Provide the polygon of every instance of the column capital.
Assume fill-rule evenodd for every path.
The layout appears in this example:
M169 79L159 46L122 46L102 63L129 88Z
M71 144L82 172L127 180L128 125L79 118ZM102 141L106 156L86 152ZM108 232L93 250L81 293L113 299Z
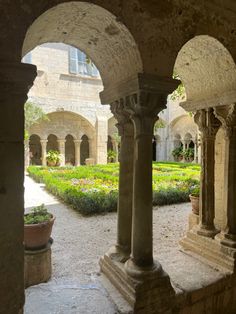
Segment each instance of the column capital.
M75 139L73 140L75 144L81 144L82 140L80 139Z
M57 142L60 144L64 144L66 141L66 139L57 139Z
M197 111L194 115L194 120L198 127L204 138L210 138L214 139L219 128L221 124L221 123L217 117L214 114L213 108L208 108L206 109L202 109Z
M48 140L46 139L40 139L40 143L43 144L47 144Z
M2 62L1 64L0 62L0 81L1 87L4 92L4 94L2 91L0 98L4 97L5 98L10 97L10 95L17 95L22 94L27 96L27 94L30 88L33 84L34 79L37 75L37 69L35 65L20 63L21 62L6 63Z
M236 104L232 104L227 106L223 106L215 107L214 109L214 113L215 115L222 124L222 126L225 131L225 133L227 137L232 136L233 133L236 128Z

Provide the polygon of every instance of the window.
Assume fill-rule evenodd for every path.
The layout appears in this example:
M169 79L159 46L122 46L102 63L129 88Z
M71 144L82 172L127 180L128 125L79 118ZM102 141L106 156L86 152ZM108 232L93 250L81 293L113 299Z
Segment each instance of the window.
M75 74L80 74L94 77L98 77L99 76L99 72L95 65L89 60L89 63L87 57L83 52L76 48L72 47L70 47L69 50L69 72Z

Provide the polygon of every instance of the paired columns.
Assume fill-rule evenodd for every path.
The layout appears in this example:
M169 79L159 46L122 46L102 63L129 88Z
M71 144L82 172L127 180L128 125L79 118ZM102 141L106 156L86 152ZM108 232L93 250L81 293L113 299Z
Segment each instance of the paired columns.
M194 121L198 126L201 133L202 154L201 159L202 160L201 165L202 163L200 182L200 221L199 228L197 233L208 237L214 237L218 232L214 226L215 210L215 193L214 189L215 173L215 137L221 123L215 116L212 108L208 109L204 109L197 111L194 117Z
M60 166L63 166L61 167L65 166L65 144L66 140L64 139L58 139L57 142L58 142L58 146L60 155Z
M225 163L224 167L225 171L224 176L224 206L226 210L226 226L224 230L219 237L221 238L221 243L229 247L236 248L236 104L232 104L228 106L219 107L215 108L215 113L218 118L221 122L224 130L225 140Z

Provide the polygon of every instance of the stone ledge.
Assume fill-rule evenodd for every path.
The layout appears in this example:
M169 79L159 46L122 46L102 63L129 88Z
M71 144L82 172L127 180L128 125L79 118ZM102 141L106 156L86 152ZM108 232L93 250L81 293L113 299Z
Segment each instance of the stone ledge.
M230 248L223 245L218 241L214 239L202 236L197 234L194 229L187 232L186 237L181 240L180 241L181 246L184 248L185 252L201 260L214 268L224 272L233 273L236 269L236 249Z
M125 269L124 264L111 259L106 253L101 259L100 264L101 270L123 296L132 307L135 313L148 313L152 314L157 313L171 313L172 309L174 305L174 298L175 292L171 285L170 280L168 275L163 271L163 273L155 278L147 279L135 279L128 275Z

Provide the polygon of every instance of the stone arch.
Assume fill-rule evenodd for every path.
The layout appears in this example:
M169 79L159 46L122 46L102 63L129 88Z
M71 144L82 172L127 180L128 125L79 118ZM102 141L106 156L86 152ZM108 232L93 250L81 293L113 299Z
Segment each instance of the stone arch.
M172 139L175 140L175 136L178 135L179 135L181 140L184 140L187 133L189 133L193 139L195 137L198 131L198 130L197 126L193 120L193 118L188 114L184 114L179 116L170 122L169 127Z
M60 111L48 113L49 120L39 122L31 127L30 133L37 132L37 134L40 134L41 138L47 138L48 134L52 134L56 133L59 139L64 139L68 134L72 135L74 139L80 139L82 134L87 134L89 138L93 138L95 133L95 127L85 118L81 115L72 112L66 111Z
M90 151L89 148L89 139L87 135L85 134L81 137L80 152L80 161L81 165L85 165L86 163L86 159L89 158Z
M179 52L175 63L174 70L179 76L185 87L186 93L186 103L185 108L190 111L197 106L199 108L213 107L217 105L222 105L231 103L231 99L235 99L236 94L235 90L236 86L236 65L231 55L221 42L214 38L207 35L201 35L193 38L183 45Z
M180 134L175 134L174 137L174 148L177 148L183 146L182 139Z
M22 50L22 57L38 45L48 42L58 42L65 43L78 48L87 54L93 61L99 70L103 81L104 89L109 88L137 76L137 73L143 72L143 67L139 51L136 43L133 37L125 25L117 20L116 16L100 6L90 3L80 1L76 2L71 1L66 3L59 4L47 10L34 21L29 28L26 34Z
M74 138L71 134L67 134L67 136L65 138L65 164L68 165L75 165L75 151Z
M36 134L32 134L29 138L29 146L30 160L30 164L35 165L41 165L42 163L41 156L42 158L42 149L40 141L40 136Z
M59 151L58 146L58 141L57 143L58 137L54 134L49 134L47 138L48 142L47 141L47 146L46 151L48 152L50 150Z

